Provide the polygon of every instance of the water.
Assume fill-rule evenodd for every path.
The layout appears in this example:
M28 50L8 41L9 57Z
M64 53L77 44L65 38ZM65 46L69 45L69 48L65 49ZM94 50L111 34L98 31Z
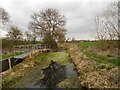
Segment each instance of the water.
M15 86L18 88L79 88L77 74L75 70L73 69L75 68L73 64L72 63L65 65L58 64L57 62L51 61L50 65L46 68L41 70L39 67L39 66L32 68L34 69L30 71L32 72L28 72L30 73L25 77L23 79L18 85ZM43 73L44 75L44 76L41 80L40 77Z
M45 75L43 79L40 80L36 83L34 84L40 87L38 88L55 88L57 83L61 82L62 81L66 78L66 69L65 65L61 65L56 63L57 62L51 61L50 65L48 65L50 66L45 69L43 69L43 71L44 75Z
M73 80L77 79L77 75L74 69L74 65L72 64L66 65L68 66L62 65L61 65L53 61L51 61L50 66L45 69L43 69L43 72L45 76L44 77L44 78L35 83L34 86L36 86L40 88L56 88L59 86L56 86L57 84L63 81L68 78L72 80L75 79ZM75 89L76 88L78 87L78 82L76 81L71 83L75 84L73 85ZM66 84L65 82L64 84Z

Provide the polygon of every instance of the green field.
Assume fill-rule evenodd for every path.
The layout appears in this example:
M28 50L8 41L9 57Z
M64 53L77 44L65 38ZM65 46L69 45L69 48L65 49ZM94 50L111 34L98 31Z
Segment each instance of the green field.
M76 44L80 47L80 49L89 59L94 60L101 63L105 63L109 64L110 63L116 66L120 66L120 60L119 62L120 57L115 57L113 56L109 57L103 54L104 55L100 55L96 52L88 50L88 48L92 46L97 48L100 49L104 48L105 46L105 42L81 42ZM100 52L99 50L98 52ZM102 51L101 52L102 54Z
M96 46L100 43L98 42L81 42L77 44L79 45L79 46L83 48L87 48L91 46Z
M95 61L102 63L107 63L105 64L111 63L116 66L120 66L120 60L119 62L120 58L120 57L116 58L118 57L110 57L110 58L104 55L99 55L93 52L92 52L87 51L83 53L88 57L93 60L97 60Z

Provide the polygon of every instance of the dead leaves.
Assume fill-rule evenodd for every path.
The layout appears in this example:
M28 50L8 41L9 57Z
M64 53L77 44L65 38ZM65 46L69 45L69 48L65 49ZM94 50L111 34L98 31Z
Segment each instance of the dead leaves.
M78 75L78 77L80 84L82 87L93 88L116 88L118 87L118 83L114 82L117 80L116 78L118 74L117 73L117 68L115 68L106 64L100 63L97 62L93 60L89 60L86 56L82 54L79 48L78 46L77 48L77 45L72 44L69 44L65 45L65 46L72 59L74 64L76 67Z

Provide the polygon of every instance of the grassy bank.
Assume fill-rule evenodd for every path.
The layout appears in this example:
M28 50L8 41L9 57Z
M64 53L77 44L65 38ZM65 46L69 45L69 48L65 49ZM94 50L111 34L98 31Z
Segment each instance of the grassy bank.
M2 73L1 72L2 78L2 86L3 84L2 88L12 88L23 78L21 77L25 77L23 76L30 71L35 65L36 64L31 61L27 60L26 60L21 63L13 67L12 70L8 70Z
M3 80L2 85L3 83L3 88L9 88L16 87L17 84L23 85L22 84L24 81L25 80L29 80L26 78L31 78L28 76L31 76L33 78L35 77L36 78L38 77L35 76L39 76L38 78L40 78L40 76L42 77L44 76L42 75L39 75L38 72L39 70L39 73L42 72L42 69L48 67L48 64L49 66L51 60L53 60L57 62L57 63L64 64L64 65L69 64L70 61L69 58L68 54L64 51L62 52L55 52L41 53L36 56L31 60L28 60L24 61L21 63L13 67L12 70L4 71L6 72L2 73L3 78L2 82ZM40 68L38 68L36 70L36 66ZM33 75L28 75L32 73ZM20 83L21 81L22 83Z
M0 60L8 58L14 55L0 55Z
M118 69L117 65L114 64L110 62L109 64L107 60L106 62L102 57L101 59L101 55L99 58L99 55L100 54L96 53L98 56L96 57L100 59L101 60L97 60L96 58L92 58L97 56L95 55L95 56L90 53L89 54L89 56L86 55L89 53L85 53L85 51L89 50L88 47L91 46L98 44L95 41L94 43L90 42L91 43L87 42L87 43L85 42L81 42L83 43L69 43L64 45L64 48L65 46L72 59L76 67L78 74L80 86L88 88L117 88L118 86ZM80 44L82 45L80 46L79 44ZM82 46L83 44L83 48Z
M70 62L68 54L65 52L50 52L46 53L42 53L34 58L33 61L38 64L41 65L39 64L44 65L46 65L44 64L50 63L51 60L53 60L57 62L57 63L64 64L68 64Z
M102 63L113 64L115 66L120 66L120 60L119 62L120 57L118 56L114 56L116 55L112 54L116 52L117 55L118 49L116 49L115 45L108 48L105 47L108 47L104 45L106 45L106 42L104 41L99 41L97 42L81 42L76 44L80 47L81 50L84 54L85 55L89 58L98 62ZM116 43L118 42L114 42L112 43ZM112 52L113 51L115 52Z
M16 56L21 54L23 53L16 53L12 54L0 55L0 60L1 60L12 57L12 56Z

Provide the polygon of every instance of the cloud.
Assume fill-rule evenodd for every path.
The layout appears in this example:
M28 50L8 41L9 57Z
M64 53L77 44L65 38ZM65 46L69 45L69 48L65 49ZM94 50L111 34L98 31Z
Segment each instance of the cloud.
M19 0L21 1L15 0L4 0L0 1L2 7L7 10L10 16L11 16L11 20L12 20L14 24L22 28L23 32L27 30L28 24L31 19L30 20L30 15L34 14L32 13L34 12L38 12L40 10L51 7L60 10L61 13L66 16L67 22L67 23L66 27L68 31L66 36L69 38L84 39L92 39L92 36L91 38L90 33L94 32L95 34L95 30L91 29L92 28L94 27L94 23L93 18L96 13L102 13L104 9L109 3L110 2L104 2L100 0L101 2L96 1L98 0L94 0L94 2L88 2L88 0L82 0L84 1L80 0L80 2L79 2L75 0L71 0L71 3L70 1L64 2L61 1L61 2L53 0L52 2L51 2L47 0L43 1L45 0Z

